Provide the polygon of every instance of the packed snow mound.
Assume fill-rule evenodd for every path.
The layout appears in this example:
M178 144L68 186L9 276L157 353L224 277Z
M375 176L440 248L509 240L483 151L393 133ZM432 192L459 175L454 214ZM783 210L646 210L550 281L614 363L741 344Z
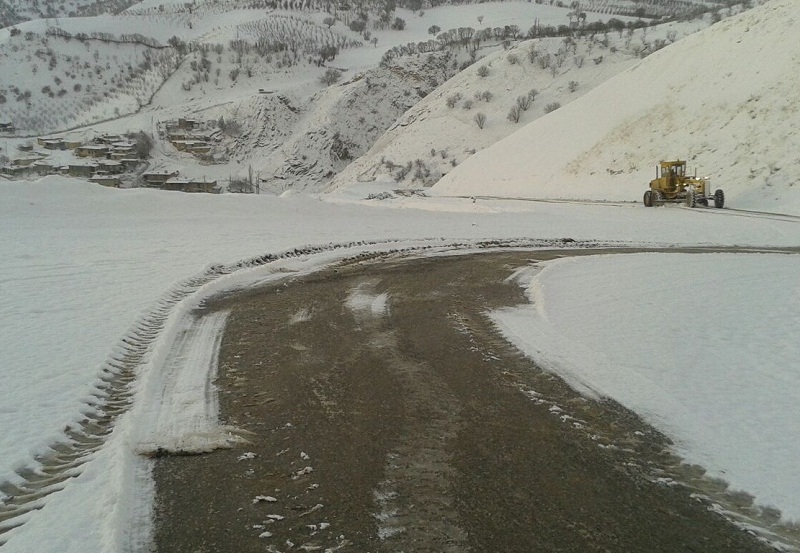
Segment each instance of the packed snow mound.
M775 0L714 25L661 50L582 97L540 119L477 154L442 178L433 188L436 193L446 195L486 195L512 197L617 200L639 200L654 175L654 167L660 159L688 158L690 171L696 168L699 175L712 177L712 188L724 188L729 206L800 213L800 145L796 129L800 124L800 97L796 92L800 83L800 41L796 40L796 22L800 17L800 4L794 0Z

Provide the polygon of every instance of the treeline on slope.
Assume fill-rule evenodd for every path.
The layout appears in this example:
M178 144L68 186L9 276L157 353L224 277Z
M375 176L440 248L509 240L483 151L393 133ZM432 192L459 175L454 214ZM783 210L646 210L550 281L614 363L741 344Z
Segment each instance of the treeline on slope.
M436 37L426 41L396 46L386 51L382 59L383 64L396 57L452 49L465 48L469 53L477 52L481 45L490 41L503 43L506 48L514 41L542 38L564 37L569 38L595 35L613 31L621 33L626 30L630 31L652 25L642 20L626 22L613 18L605 22L594 22L578 27L565 25L555 26L543 26L536 23L523 33L517 24L478 30L470 27L464 27L443 31L436 25L429 27L428 32Z
M89 1L82 4L73 2L68 4L61 0L18 0L17 5L11 0L0 0L0 28L8 27L34 19L52 19L66 17L81 17L94 16L108 13L113 14L119 13L137 3L138 0L105 0Z
M19 136L50 133L121 116L134 111L149 103L153 95L180 65L182 57L173 47L151 46L146 38L135 35L117 37L97 32L92 39L87 34L83 40L76 40L51 27L45 33L17 32L0 49L0 65L11 68L26 68L22 71L11 71L0 83L0 121L11 121Z
M190 2L161 5L141 9L133 8L131 13L217 13L237 9L274 9L304 11L323 11L333 14L348 12L355 14L361 12L378 14L382 12L390 14L398 7L417 12L443 5L458 5L482 3L482 0L258 0L197 0ZM646 19L671 18L691 18L723 7L743 4L749 8L755 0L638 0L634 2L627 0L531 0L537 4L561 7L615 16L637 17ZM136 5L136 0L99 0L71 5L75 8L69 11L63 1L45 0L19 1L17 6L12 0L0 0L0 27L8 27L33 19L49 19L61 17L81 17L98 15L106 13L117 14ZM379 21L388 26L395 21L378 17Z

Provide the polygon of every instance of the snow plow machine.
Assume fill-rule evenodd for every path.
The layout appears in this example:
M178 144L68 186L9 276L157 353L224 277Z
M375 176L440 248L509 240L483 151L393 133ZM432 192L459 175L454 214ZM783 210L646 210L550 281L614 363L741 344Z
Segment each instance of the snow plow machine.
M707 206L711 200L715 208L723 208L725 200L724 192L719 188L710 196L710 179L686 175L686 161L677 160L675 161L661 161L656 170L656 178L650 182L650 189L644 192L643 202L645 207L653 207L669 203L685 203L686 207Z

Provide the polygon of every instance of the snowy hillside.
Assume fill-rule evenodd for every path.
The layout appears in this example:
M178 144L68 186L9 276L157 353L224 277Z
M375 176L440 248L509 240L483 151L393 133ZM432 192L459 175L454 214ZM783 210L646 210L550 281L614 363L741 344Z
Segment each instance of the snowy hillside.
M661 50L572 103L535 122L481 152L443 178L434 188L438 194L621 200L640 199L659 159L685 158L701 175L712 177L713 187L724 188L730 206L783 211L787 203L798 204L800 169L800 140L795 130L800 122L800 98L797 94L800 76L800 43L796 39L795 23L800 15L800 4L791 0L776 0L721 22Z
M716 9L716 3L676 2L665 12L661 2L602 1L571 8L528 2L500 2L385 11L380 2L360 10L311 4L301 9L289 2L142 2L116 14L92 17L36 19L0 31L0 58L4 71L0 86L0 123L13 125L18 136L28 139L79 128L85 140L97 133L149 133L155 141L150 169L175 171L189 178L217 179L225 189L229 181L261 179L261 191L280 192L288 188L319 190L369 148L403 113L440 86L419 109L433 116L409 113L372 152L337 182L378 177L383 173L412 185L429 185L471 155L557 105L566 104L642 57L705 26L712 17L727 17L731 8L688 18L696 9ZM164 125L181 117L198 119L207 130L223 120L230 124L200 156L178 151L164 136ZM687 16L687 20L648 27L653 20L638 17ZM522 42L525 36L574 33L576 38L544 38L535 44ZM10 162L19 143L9 139L4 149ZM48 152L34 151L44 164L56 165ZM133 175L121 178L124 186L142 185ZM320 81L331 70L339 83ZM518 109L519 117L512 121L508 111ZM515 109L518 100L531 104ZM409 126L417 118L426 124Z
M326 182L369 148L396 119L435 87L434 76L442 73L452 55L446 52L436 52L429 59L406 58L391 62L387 66L360 73L343 83L324 88L308 99L289 91L282 93L271 91L242 99L233 112L241 119L241 114L248 114L241 134L225 137L220 145L227 159L239 166L251 166L260 176L263 191L281 192L287 188L318 190L321 183ZM232 112L230 104L208 109L205 117L226 117Z
M52 129L71 128L88 123L111 119L133 112L149 102L151 97L175 70L181 59L174 50L142 36L136 38L129 36L123 41L116 38L94 38L84 35L75 38L55 28L49 28L42 34L31 31L9 38L5 48L0 48L0 63L3 67L3 82L0 88L0 95L4 100L0 107L1 119L11 120L17 128L23 131L46 132Z
M546 114L547 110L578 97L632 65L639 57L622 45L632 39L613 38L620 48L603 38L586 36L576 40L559 38L525 41L504 50L499 48L485 52L483 57L441 86L403 115L373 146L368 153L348 166L331 184L332 189L358 182L389 181L408 186L429 186L470 156L514 132L527 123Z
M136 0L45 0L41 1L19 0L0 0L0 27L8 26L32 19L57 18L88 16L119 11L133 4Z

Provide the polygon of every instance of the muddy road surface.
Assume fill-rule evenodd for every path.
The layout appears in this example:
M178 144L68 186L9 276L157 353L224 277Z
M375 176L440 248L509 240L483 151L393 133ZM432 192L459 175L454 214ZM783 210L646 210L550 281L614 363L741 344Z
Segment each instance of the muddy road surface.
M712 511L684 487L656 482L662 468L673 462L666 438L614 402L586 400L524 357L497 334L485 314L490 310L525 303L522 289L507 277L519 268L564 252L507 252L439 258L354 260L315 274L219 299L207 309L232 309L220 350L218 382L222 421L246 432L250 443L205 455L160 457L156 467L157 500L156 543L160 552L340 551L349 552L752 552L774 551Z

